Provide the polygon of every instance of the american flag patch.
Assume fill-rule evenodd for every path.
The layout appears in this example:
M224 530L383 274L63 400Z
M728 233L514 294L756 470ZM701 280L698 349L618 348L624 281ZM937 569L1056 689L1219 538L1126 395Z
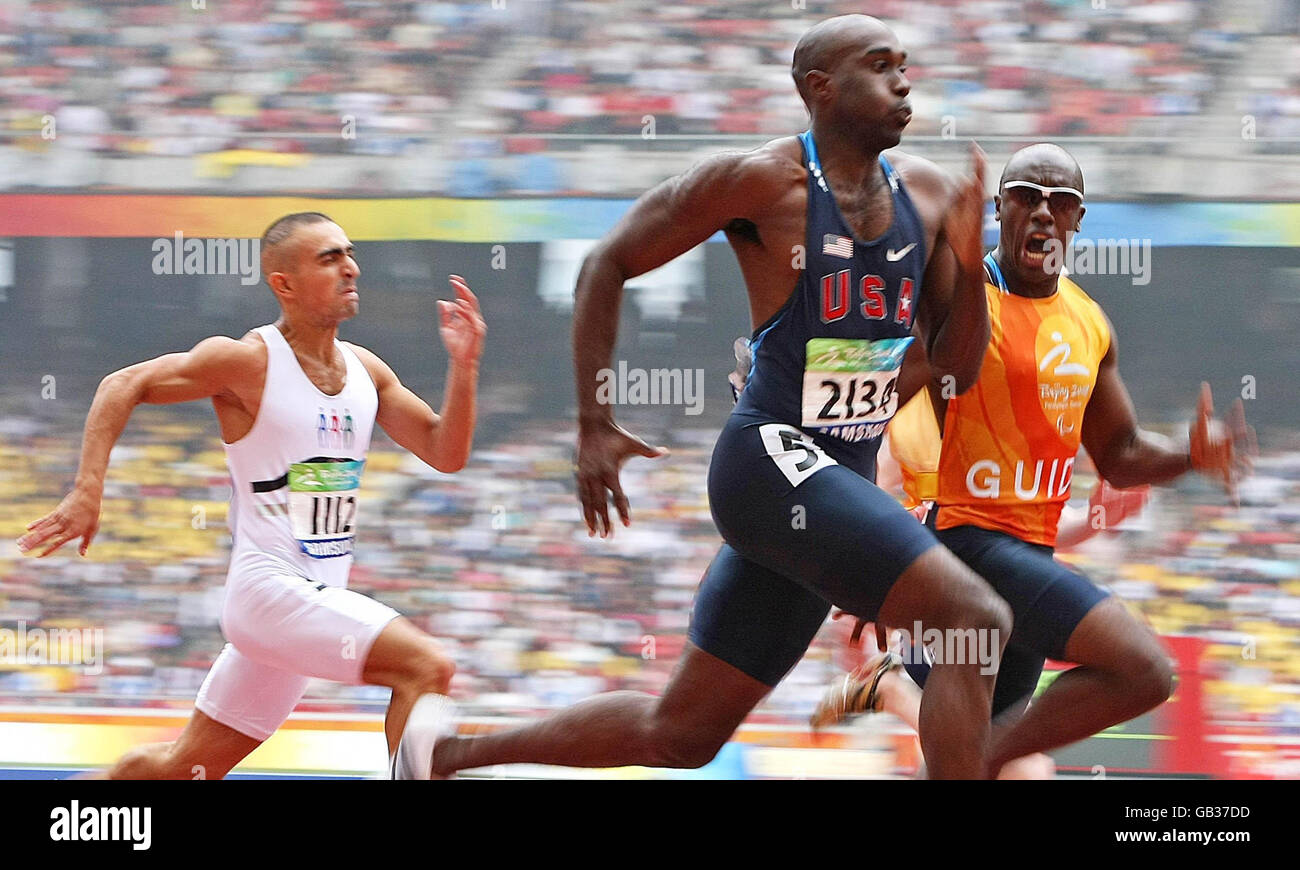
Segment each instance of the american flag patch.
M824 234L822 254L848 259L853 256L853 242L851 238L833 234Z

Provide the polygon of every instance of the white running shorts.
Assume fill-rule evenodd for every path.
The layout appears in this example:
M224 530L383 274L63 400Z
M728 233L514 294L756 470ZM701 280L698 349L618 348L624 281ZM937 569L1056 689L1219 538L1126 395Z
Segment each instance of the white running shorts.
M261 569L234 573L229 577L221 623L228 642L200 687L195 707L217 722L263 742L283 723L304 693L311 677L358 685L372 645L385 626L400 614L394 609L343 587L328 586L292 573Z

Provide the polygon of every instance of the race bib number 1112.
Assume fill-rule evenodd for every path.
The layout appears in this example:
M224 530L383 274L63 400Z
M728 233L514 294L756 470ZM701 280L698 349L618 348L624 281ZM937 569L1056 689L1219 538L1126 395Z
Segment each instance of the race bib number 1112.
M349 555L352 551L355 534L360 480L365 461L341 460L337 461L320 461L291 464L289 470L289 514L293 532L305 554L320 559Z

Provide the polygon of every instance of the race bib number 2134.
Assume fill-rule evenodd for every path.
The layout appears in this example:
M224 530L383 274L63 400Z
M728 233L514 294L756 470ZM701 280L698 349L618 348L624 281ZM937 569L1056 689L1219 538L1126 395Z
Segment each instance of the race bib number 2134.
M855 339L812 339L807 342L802 401L802 427L814 427L834 436L851 429L856 432L876 423L880 429L894 416L898 408L898 379L905 353L913 338L907 337L875 340Z

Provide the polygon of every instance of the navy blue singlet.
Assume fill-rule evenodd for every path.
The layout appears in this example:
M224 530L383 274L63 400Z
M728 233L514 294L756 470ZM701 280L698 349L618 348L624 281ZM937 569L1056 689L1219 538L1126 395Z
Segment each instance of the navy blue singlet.
M898 174L883 155L879 159L892 193L893 221L883 235L869 242L858 239L842 215L822 173L811 131L799 135L809 173L805 244L805 268L785 305L753 334L753 366L735 413L793 424L816 436L819 444L835 453L837 459L865 474L874 469L874 458L887 423L898 408L896 382L918 302L927 255L923 223Z
M873 483L879 439L898 407L897 382L915 314L927 255L923 224L897 173L883 156L879 160L892 194L893 221L879 239L858 240L841 214L821 169L810 131L800 137L809 174L805 240L805 268L787 302L753 335L753 361L748 384L716 442L709 474L710 508L724 543L700 584L688 637L694 645L767 685L775 685L803 654L832 604L872 619L900 574L936 542L934 535Z

